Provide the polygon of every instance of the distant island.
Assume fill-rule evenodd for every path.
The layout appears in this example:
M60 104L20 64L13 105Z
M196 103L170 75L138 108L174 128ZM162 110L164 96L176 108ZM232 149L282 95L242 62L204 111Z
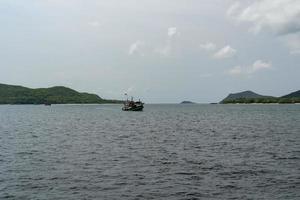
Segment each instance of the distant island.
M289 103L300 103L300 90L297 91L280 97L267 96L258 94L251 91L245 91L243 92L230 94L224 99L219 103L224 104L233 104L240 103L244 104L257 103L265 103L263 104L272 103L282 103L280 104Z
M119 100L111 100L103 99L96 94L82 93L76 91L72 89L62 86L58 86L47 88L43 88L33 89L21 86L10 85L4 84L0 84L0 104L93 104L116 103L123 103Z
M183 101L179 104L197 104L195 102L189 101Z

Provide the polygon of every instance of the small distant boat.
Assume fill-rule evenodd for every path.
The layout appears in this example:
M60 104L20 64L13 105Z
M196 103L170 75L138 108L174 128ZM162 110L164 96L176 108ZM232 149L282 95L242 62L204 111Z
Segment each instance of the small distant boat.
M124 111L142 111L144 107L144 103L139 100L140 101L134 101L132 97L131 100L129 100L127 99L124 103L124 105L122 109Z

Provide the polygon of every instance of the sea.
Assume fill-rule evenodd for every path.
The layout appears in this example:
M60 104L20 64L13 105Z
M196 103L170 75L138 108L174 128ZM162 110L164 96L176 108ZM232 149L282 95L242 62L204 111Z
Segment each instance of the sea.
M166 200L217 199L300 199L300 105L220 105L198 104L193 105L159 104L146 104L143 112L121 112L121 105L0 105L0 199L19 200L88 200L92 199L117 200L161 199Z

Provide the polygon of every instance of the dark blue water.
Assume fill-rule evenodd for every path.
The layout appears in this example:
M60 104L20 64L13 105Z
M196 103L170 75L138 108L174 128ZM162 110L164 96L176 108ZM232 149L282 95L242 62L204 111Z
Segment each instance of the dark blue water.
M50 107L44 106L22 106L2 105L0 111L0 199L48 199L165 199L300 199L300 105L146 105L144 112L121 112L121 105L55 105Z

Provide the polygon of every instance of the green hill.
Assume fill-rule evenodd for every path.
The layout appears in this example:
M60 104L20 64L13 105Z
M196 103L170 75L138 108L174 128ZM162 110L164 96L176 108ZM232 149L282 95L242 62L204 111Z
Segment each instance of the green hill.
M227 96L223 101L238 99L245 98L265 98L269 96L264 96L253 92L251 91L242 91L244 92L236 93L232 93Z
M298 90L298 91L290 93L290 94L280 97L282 98L300 98L300 90Z
M229 104L228 103L232 104L239 103L247 104L252 103L300 103L300 91L295 92L285 96L279 97L266 96L255 93L251 91L246 91L238 93L230 94L224 99L219 103L225 104Z
M90 103L119 103L122 101L114 100L109 100L103 99L96 94L82 93L76 91L67 87L59 86L48 88L42 88L34 89L28 88L21 86L8 85L4 84L0 84L0 104L42 104L46 103L57 104L85 103L89 104Z

